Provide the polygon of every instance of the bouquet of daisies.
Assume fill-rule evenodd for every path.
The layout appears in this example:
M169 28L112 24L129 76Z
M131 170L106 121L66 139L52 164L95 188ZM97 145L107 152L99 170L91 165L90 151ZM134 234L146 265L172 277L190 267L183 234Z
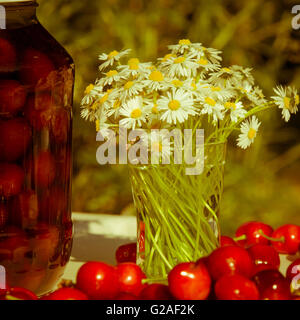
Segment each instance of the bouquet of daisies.
M138 58L127 59L126 65L120 62L129 54L131 50L115 51L98 56L101 63L99 69L104 75L87 87L82 102L82 117L96 122L96 131L108 129L117 131L119 126L130 129L175 128L197 127L206 129L206 142L226 140L229 135L235 130L240 130L237 142L238 146L245 149L253 143L261 123L257 120L255 113L278 106L281 110L283 119L288 122L290 115L298 112L299 94L295 88L279 86L273 90L277 94L268 101L264 96L261 89L255 83L250 69L235 65L230 67L221 67L221 52L212 48L206 48L199 43L192 43L187 39L182 39L178 44L169 46L170 52L162 58L158 58L156 63L148 62L140 62Z

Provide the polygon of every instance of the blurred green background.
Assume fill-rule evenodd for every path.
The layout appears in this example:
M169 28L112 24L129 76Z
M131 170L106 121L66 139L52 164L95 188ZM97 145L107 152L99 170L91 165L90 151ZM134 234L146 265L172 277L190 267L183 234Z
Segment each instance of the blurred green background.
M48 30L69 52L75 61L76 69L75 101L74 108L74 166L73 189L73 211L118 214L134 214L127 170L126 166L101 166L97 164L95 154L98 145L95 140L96 134L94 124L83 121L80 117L80 101L86 86L100 76L98 70L98 54L125 48L133 48L133 54L145 61L166 53L168 44L177 43L179 39L186 38L223 51L224 65L240 64L246 67L251 67L259 85L264 89L267 96L272 94L272 88L276 83L291 84L300 89L300 31L292 30L291 23L292 16L291 9L296 1L271 1L251 0L245 1L227 0L223 1L191 0L58 0L40 0L38 15L41 22ZM260 116L264 123L254 146L245 152L236 148L234 137L229 143L221 217L221 226L224 234L231 234L241 222L257 219L276 226L287 223L300 224L300 112L289 124L283 123L279 111Z

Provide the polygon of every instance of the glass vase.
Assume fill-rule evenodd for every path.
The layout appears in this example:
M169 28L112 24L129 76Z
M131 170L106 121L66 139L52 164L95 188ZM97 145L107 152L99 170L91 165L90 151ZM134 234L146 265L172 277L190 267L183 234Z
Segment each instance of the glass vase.
M194 261L209 254L219 246L220 234L218 221L221 197L223 190L223 181L226 150L226 142L204 144L204 171L199 175L186 175L184 164L151 165L137 166L132 165L129 167L133 198L137 214L137 236L138 240L137 251L137 262L151 281L166 281L168 272L180 262Z

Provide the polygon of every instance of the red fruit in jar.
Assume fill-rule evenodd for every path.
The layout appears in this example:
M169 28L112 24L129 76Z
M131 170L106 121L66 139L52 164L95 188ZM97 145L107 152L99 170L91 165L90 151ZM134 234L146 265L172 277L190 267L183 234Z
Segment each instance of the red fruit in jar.
M27 253L31 251L29 245L29 240L24 231L16 227L12 226L7 226L4 230L0 235L0 261L9 260L16 263L24 260Z
M221 236L220 242L220 246L222 247L230 245L237 245L237 244L231 237L227 236Z
M138 298L134 295L127 293L120 293L116 298L116 300L138 300Z
M246 277L251 277L253 268L254 265L248 251L238 246L226 246L217 249L211 253L211 254L208 258L207 263L208 269L213 279L217 280L225 275L232 274L240 274Z
M271 237L273 230L269 225L259 222L254 222L256 221L252 222L248 222L239 227L236 232L236 237L246 236L244 237L247 239L242 240L238 240L237 243L242 246L247 248L255 244L269 244L269 240L264 237L263 235L265 235L269 237Z
M259 292L254 282L245 277L241 275L236 274L234 275L226 275L222 277L216 282L215 287L215 293L218 300L259 300Z
M51 120L51 132L54 138L57 143L64 143L67 141L68 137L69 128L71 121L69 118L68 111L63 108L56 107L53 111L53 114Z
M273 238L281 240L282 241L270 241L272 242L272 246L277 250L277 252L285 254L294 254L298 252L300 244L300 226L295 225L291 224L287 224L280 227L273 232L272 237Z
M40 82L41 80L44 81L50 73L52 71L56 69L50 59L43 53L35 49L27 49L24 54L20 68L20 76L23 83L27 85L34 86Z
M264 270L268 270L272 269L276 270L279 268L280 264L280 260L279 255L276 250L272 247L267 245L258 244L249 248L248 251L255 265L253 269L253 275L259 272Z
M199 262L195 263L191 262L181 263L174 267L170 272L168 276L169 289L171 294L175 299L184 300L205 300L209 295L211 287L211 278L207 269L203 262Z
M288 280L284 279L278 279L273 281L270 285L264 288L260 291L260 299L263 300L291 300L290 284Z
M7 197L13 196L21 192L24 180L24 172L22 168L14 164L4 163L0 163L0 196Z
M88 300L88 296L84 293L77 289L73 288L61 288L44 297L40 300Z
M119 292L118 282L118 278L116 272L116 268L105 263L101 262L87 262L80 268L77 274L76 287L87 295L91 299L95 300L99 300L114 299Z
M29 234L31 245L34 254L33 261L33 265L36 269L41 268L48 264L54 254L59 243L59 231L57 227L41 222L27 230L28 235Z
M16 67L16 62L17 60L15 48L13 46L8 40L1 38L0 39L0 72L10 72L15 71Z
M142 280L146 278L146 276L141 269L141 268L134 263L121 263L116 267L117 271L118 280L119 284L119 288L120 292L134 294L132 295L138 296L145 286L142 282Z
M8 213L7 204L2 202L0 202L0 230L4 228L2 227L5 227L8 219Z
M32 224L36 223L37 218L39 213L38 200L37 194L31 190L22 192L14 198L12 203L11 210L10 218L11 222L15 225L21 226L25 228Z
M42 92L35 95L32 95L28 97L25 107L25 115L31 125L38 131L45 127L50 127L52 117L54 112L53 105L53 100L50 94Z
M24 88L18 81L12 80L0 80L0 115L10 116L16 113L17 112L24 106L26 98L26 92Z
M284 276L277 270L264 270L254 275L252 279L254 281L258 288L260 292L266 288L271 286L279 280L284 280Z
M290 281L292 289L296 291L296 290L300 289L300 258L299 258L294 261L294 262L290 264L286 272L286 277L288 281Z
M131 243L123 245L122 245L118 247L115 254L117 263L131 262L136 263L136 253L137 247L136 243Z
M173 298L169 290L168 286L161 284L149 284L151 285L147 285L142 291L140 295L140 298L143 300L173 300Z
M35 179L39 187L49 187L52 183L55 177L55 163L54 159L52 155L49 151L41 151L34 161L35 177Z
M30 290L23 288L13 287L6 290L1 290L0 293L0 300L37 300L37 296L32 292Z
M1 152L0 156L0 160L5 161L12 162L16 160L23 155L26 151L30 141L31 135L31 129L25 120L21 118L17 118L13 119L4 121L0 121L0 148Z

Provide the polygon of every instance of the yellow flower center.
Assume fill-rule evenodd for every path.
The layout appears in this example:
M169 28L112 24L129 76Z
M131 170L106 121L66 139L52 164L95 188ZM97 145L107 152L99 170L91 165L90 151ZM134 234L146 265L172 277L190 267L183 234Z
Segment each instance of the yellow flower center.
M95 121L96 130L97 132L100 131L100 121L98 120Z
M118 71L116 70L110 70L110 71L106 73L107 78L108 77L111 77L117 75L118 73Z
M137 108L138 109L134 109L131 113L131 118L135 119L139 118L142 114L142 113L141 109Z
M205 100L206 103L212 106L215 106L216 102L215 100L209 97L206 97Z
M224 104L225 108L226 108L235 110L237 106L236 105L235 103L231 102L227 102Z
M174 58L174 55L169 53L170 54L166 54L163 59L164 62L172 58L173 56Z
M222 88L218 87L211 86L211 90L214 91L221 91L221 89Z
M159 71L155 70L157 71L152 71L149 77L149 80L155 81L159 82L164 80L164 78L163 74Z
M180 107L180 102L177 100L171 100L168 104L169 109L173 111L175 111L179 109Z
M133 70L137 70L139 67L139 59L135 58L132 58L128 60L128 64L130 69Z
M178 80L179 79L174 79L173 81L172 79L172 84L176 87L181 87L183 85L182 81Z
M181 40L180 39L178 43L180 44L178 45L190 45L191 43L189 39L182 39Z
M154 104L154 105L151 110L153 114L158 114L157 104Z
M175 64L179 64L184 62L186 59L185 57L179 57L175 59L174 62Z
M248 137L250 140L254 139L254 138L256 134L256 130L252 128L251 127L248 133Z
M284 107L287 109L291 108L290 107L290 100L292 100L288 97L284 97Z
M197 64L203 65L207 65L208 63L208 61L206 59L202 58L197 61L199 63Z
M191 83L191 88L192 86L193 90L196 90L197 88L195 80L194 79Z
M94 85L92 84L91 84L87 86L84 93L87 95L87 94L91 94L89 93L94 89Z
M99 106L99 102L97 101L93 103L91 107L92 110L96 110Z
M231 73L231 70L229 68L225 67L221 69L222 71L227 73Z
M125 83L124 87L126 90L131 88L134 84L134 82L133 81L129 81Z
M113 105L113 109L118 109L120 107L121 103L121 101L117 99L114 103Z
M295 97L295 105L297 106L299 103L300 101L298 93Z
M111 59L115 57L115 56L119 54L119 52L115 50L111 51L108 55L108 58Z
M106 102L109 96L109 93L106 93L106 94L102 96L99 100L99 103L102 104Z

